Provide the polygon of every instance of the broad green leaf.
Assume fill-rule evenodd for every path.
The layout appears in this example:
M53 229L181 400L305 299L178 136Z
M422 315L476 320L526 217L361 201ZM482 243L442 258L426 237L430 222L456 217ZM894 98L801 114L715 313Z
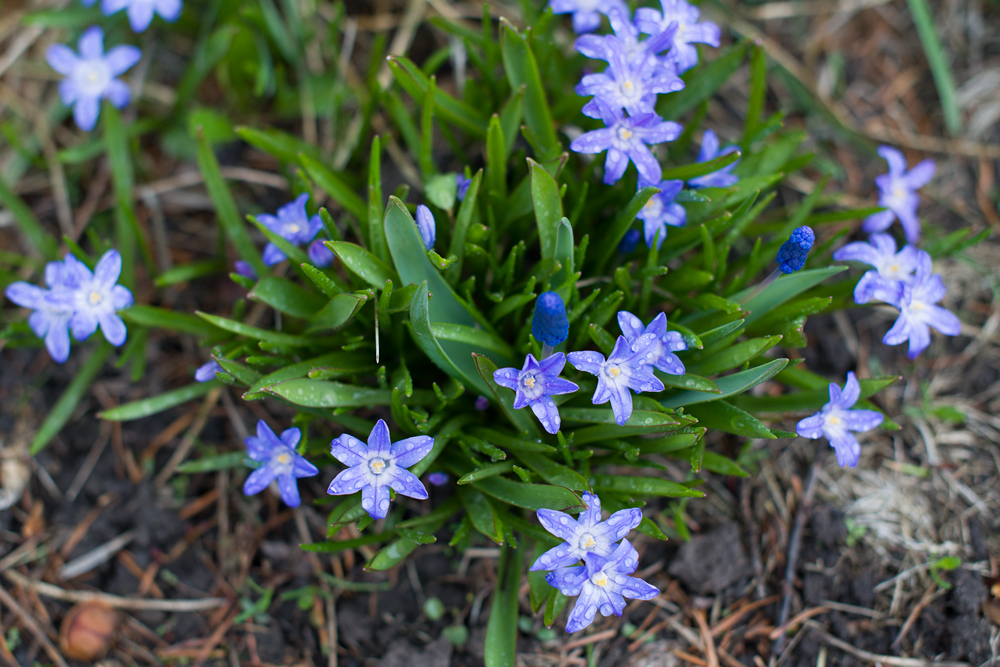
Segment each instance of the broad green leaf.
M367 295L354 293L336 295L317 313L313 317L309 331L336 329L350 321L367 301Z
M618 246L638 214L654 195L660 192L659 187L647 186L640 189L630 200L626 207L621 210L609 228L602 242L603 251L598 263L599 267L605 267L617 251Z
M495 354L502 358L513 358L515 354L513 349L504 341L490 332L484 330L457 324L452 324L440 322L431 322L432 334L440 341L447 341L463 343L481 348L487 352Z
M156 287L165 287L182 283L215 274L225 272L227 267L224 262L217 260L208 260L175 266L160 274L155 281Z
M758 356L775 345L781 340L781 336L771 336L751 339L729 346L690 365L691 370L702 375L712 375L723 372L742 365Z
M291 316L306 319L312 317L322 308L326 301L322 296L306 290L300 286L285 279L273 276L265 276L259 280L253 290L248 294L248 298L262 303Z
M494 511L493 507L484 495L474 487L463 485L456 488L458 495L461 499L474 527L482 534L498 544L503 544L503 521Z
M573 229L568 218L562 217L559 222L557 227L554 259L560 263L561 267L553 276L551 280L552 285L556 288L564 302L569 301L570 291L567 281L574 273L574 254L575 250Z
M479 137L485 137L487 130L487 123L477 110L463 101L457 99L438 88L434 90L435 113L438 117L462 128ZM387 62L397 81L415 101L422 102L430 85L428 77L410 60L402 56L388 56Z
M677 179L686 181L701 176L715 172L739 160L741 156L741 152L737 150L717 157L711 160L704 162L699 162L673 168L663 171L663 179L668 180Z
M219 382L214 380L202 383L196 383L147 398L120 405L102 412L98 416L103 419L110 421L129 421L150 416L207 394L214 388L221 386Z
M391 404L392 391L386 389L378 389L303 378L289 380L265 387L262 391L279 396L296 405L320 408L359 407ZM415 390L408 401L411 405L429 405L437 402L433 392L424 390Z
M526 126L537 139L541 153L539 157L544 163L556 158L560 150L560 146L535 58L528 43L506 18L501 18L500 37L504 68L513 91L524 89L524 115Z
M534 452L520 451L515 454L526 466L538 474L547 482L552 485L565 487L578 491L585 491L589 490L589 485L584 477L575 471L554 461L548 456Z
M348 375L364 371L375 366L374 359L367 360L353 352L336 351L313 358L296 364L289 365L261 378L244 395L245 399L257 398L254 395L265 387L282 381L300 378L305 376L314 369L323 369L324 375L328 379L337 375L334 371L339 370L341 375Z
M198 317L184 313L173 311L159 307L139 304L118 312L126 322L142 326L201 336L213 336L223 333L221 329Z
M454 206L457 194L457 185L454 174L448 173L446 174L438 174L430 177L425 184L425 196L428 201L439 209L446 211L450 211Z
M722 475L742 477L748 477L748 473L733 460L720 454L708 450L704 451L703 464L704 469Z
M929 64L939 97L946 127L950 135L954 137L962 136L962 115L957 95L954 77L949 60L938 34L938 23L927 0L908 0L908 6Z
M249 387L261 379L261 374L246 365L230 359L221 356L213 355L212 359L221 365L224 371L233 377L238 382Z
M196 311L196 315L219 328L240 335L254 339L292 347L306 347L311 343L307 337L291 335L252 326L226 318Z
M399 278L390 266L384 263L373 254L358 245L348 242L326 241L324 243L340 260L346 268L376 289L381 289L387 280L392 280L394 284L399 284Z
M318 148L305 142L294 136L271 127L261 130L244 126L239 126L234 129L238 136L251 145L285 162L298 163L300 154L304 154L314 159L318 159L320 155Z
M693 391L686 391L660 401L662 406L668 408L676 408L719 399L742 393L757 385L770 379L784 368L788 363L788 359L776 359L762 365L714 380L721 393L716 393Z
M722 400L699 403L686 407L687 412L699 420L699 424L704 427L751 438L774 439L775 437L765 425L748 413Z
M489 495L505 503L526 509L535 510L543 508L561 510L580 505L580 499L570 491L564 488L540 484L527 484L506 479L498 476L474 482L472 486Z
M555 258L556 240L559 222L563 215L562 203L559 190L559 186L554 177L539 164L529 157L528 162L531 180L531 191L541 250L542 259Z
M718 393L719 391L717 386L713 381L706 378L691 374L679 375L673 375L656 371L656 376L667 386L677 388L688 389L697 391Z
M609 408L561 408L560 414L564 422L579 422L599 424L617 424L613 411ZM667 426L674 426L679 423L675 417L664 413L641 410L634 410L624 425L626 427L640 427L645 429L660 428Z
M480 468L461 477L456 483L460 485L468 484L483 479L513 471L513 462L500 462Z
M835 266L819 269L809 269L786 275L782 275L762 291L743 303L742 300L752 294L752 287L733 295L732 299L741 303L741 309L749 313L745 318L745 325L748 326L781 305L832 276L846 270L847 266Z
M247 457L246 451L236 451L204 457L191 461L187 461L181 464L177 468L177 472L184 474L191 474L216 471L234 468L242 466L244 461Z
M675 482L658 478L638 476L596 475L592 477L595 489L604 489L629 494L674 497L703 497L704 493Z
M90 354L60 397L49 411L44 421L35 434L30 446L30 455L35 455L44 448L67 423L72 416L80 400L90 390L91 386L114 349L109 343L102 341L90 350Z
M660 438L653 440L641 440L638 444L641 455L656 454L663 454L687 449L695 445L698 440L704 436L706 429L702 428L695 428L689 433L681 433Z
M789 393L778 396L759 396L742 395L734 398L732 403L745 410L758 414L763 413L782 414L790 412L805 412L818 410L829 401L829 391L824 380L824 385L814 389ZM868 398L900 379L898 375L860 380L861 393L860 399Z
M677 119L713 96L718 89L722 86L743 63L746 52L751 42L745 39L724 49L722 53L711 59L704 60L697 66L686 72L682 77L685 82L685 88L679 92L660 96L657 106L657 111L662 118Z

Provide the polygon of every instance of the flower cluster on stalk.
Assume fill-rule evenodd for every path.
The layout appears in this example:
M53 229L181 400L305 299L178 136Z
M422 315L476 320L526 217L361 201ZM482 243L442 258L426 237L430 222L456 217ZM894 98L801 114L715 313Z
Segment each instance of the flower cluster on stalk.
M545 581L565 595L579 597L567 620L566 629L570 633L584 629L593 622L599 610L603 616L622 616L626 598L646 600L660 594L657 588L632 575L638 567L638 552L624 537L642 522L642 512L637 508L623 509L602 520L601 501L595 494L583 493L584 509L577 519L566 513L548 509L537 509L537 518L544 528L564 542L540 555L531 567L530 571L549 571Z
M133 305L133 294L125 287L117 284L122 269L122 258L116 250L108 250L98 261L93 272L72 254L67 254L63 261L48 262L45 273L46 289L20 281L9 284L4 293L13 303L33 310L27 321L34 333L43 340L52 359L63 364L70 354L70 332L77 341L86 341L99 327L106 341L117 347L123 345L127 337L127 328L117 312Z

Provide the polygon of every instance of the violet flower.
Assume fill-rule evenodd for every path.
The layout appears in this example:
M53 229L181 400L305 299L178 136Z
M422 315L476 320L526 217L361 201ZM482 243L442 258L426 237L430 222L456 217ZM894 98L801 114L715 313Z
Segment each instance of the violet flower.
M624 52L627 61L636 65L645 59L650 59L658 66L669 70L676 76L676 68L670 60L657 57L672 45L675 30L666 30L645 40L639 41L640 32L628 19L628 15L613 9L608 15L614 35ZM590 58L611 62L611 55L606 48L606 35L582 35L573 43L577 51Z
M216 373L225 371L217 361L212 360L199 367L195 372L194 377L197 382L201 383L210 381L216 379Z
M426 249L429 250L433 249L436 238L436 222L432 213L428 207L422 204L417 206L416 217L416 224L420 235Z
M398 494L421 500L429 498L426 489L417 477L406 469L423 459L432 449L435 440L429 436L418 436L391 443L388 428L385 421L380 419L370 433L367 446L357 438L343 434L331 442L331 455L349 467L338 474L330 484L327 492L331 495L345 495L362 491L362 506L373 519L381 519L387 515L390 503L390 488Z
M456 197L459 202L463 202L472 180L464 176L464 174L456 173L455 177L456 181Z
M257 220L271 231L293 245L300 246L313 240L323 226L319 214L309 217L306 210L306 203L309 199L309 193L303 193L293 201L277 209L277 215L261 214L257 216ZM276 265L287 258L284 252L273 243L269 242L264 248L263 259L265 265L270 266Z
M640 336L630 345L624 336L619 336L611 355L607 360L599 352L591 351L570 352L566 358L575 368L598 377L598 384L592 399L592 404L599 405L610 401L617 425L624 425L632 414L632 398L630 390L640 393L646 391L662 391L665 385L654 375L651 360L656 358L658 339L655 333L648 333Z
M896 297L887 301L900 310L900 314L894 325L884 336L883 343L890 345L897 345L909 341L907 357L913 360L930 345L930 326L945 335L954 336L961 332L961 322L955 315L943 307L936 305L947 293L940 275L932 273L932 263L930 255L926 251L918 250L918 254L915 276L912 283L900 283Z
M639 242L643 235L640 230L632 228L628 230L622 238L618 245L618 253L623 256L628 255L635 251Z
M843 467L855 467L860 457L860 445L852 432L863 432L873 429L883 422L884 416L877 411L860 409L849 409L860 399L860 385L853 371L847 373L847 381L842 390L836 383L829 384L829 402L817 413L798 422L795 430L799 436L811 439L826 437L835 451L839 465Z
M564 568L546 575L546 581L565 595L579 597L567 620L566 632L577 632L589 626L595 618L598 610L605 617L612 615L621 616L626 605L624 598L646 600L656 597L660 592L657 588L639 578L631 576L636 570L638 563L638 553L627 540L623 540L607 558L588 553L583 566Z
M256 495L269 486L273 481L277 480L280 496L284 503L290 507L298 507L301 503L300 496L297 485L297 478L316 476L319 472L318 468L296 452L295 449L302 435L298 427L284 430L279 438L263 419L257 423L257 435L246 438L245 442L250 459L264 464L249 475L244 485L243 491L245 495Z
M442 486L448 483L450 478L448 474L440 471L429 473L428 480L433 486L438 487Z
M172 23L179 18L182 7L182 0L101 0L101 11L106 16L110 16L126 8L130 26L134 32L141 33L147 29L153 20L154 14L158 14L166 21Z
M519 409L529 406L548 433L555 434L560 430L561 419L556 405L551 396L573 393L579 389L578 385L559 376L566 362L565 354L559 352L539 361L529 352L521 370L512 367L499 369L494 372L494 381L499 385L515 391L514 409Z
M600 118L603 114L595 100L599 99L613 109L624 109L632 116L655 112L656 94L673 92L683 89L684 83L671 68L660 67L656 59L637 53L630 59L620 40L615 35L604 35L605 51L610 65L602 72L584 75L574 91L580 96L596 96L582 108L583 113L589 117Z
M815 234L810 226L800 226L792 231L789 238L780 247L775 257L778 264L778 271L787 275L794 273L802 269L815 242Z
M918 251L913 245L906 245L897 253L895 240L890 234L874 233L869 238L869 242L852 242L834 252L833 258L838 261L857 261L873 266L874 270L867 271L858 282L854 291L855 302L859 304L869 303L873 298L885 301L894 301L898 296L900 283L912 284L918 261Z
M690 179L688 183L691 188L700 188L711 187L722 188L731 186L739 181L739 177L731 173L740 160L738 159L732 163L714 172ZM738 146L728 146L720 151L720 145L717 135L710 129L704 132L699 154L697 158L698 163L707 162L727 154L738 151Z
M107 99L118 109L129 105L131 94L128 85L116 78L136 64L141 59L141 50L131 45L116 45L105 54L103 45L104 33L100 27L93 26L84 31L78 42L79 55L64 44L52 44L46 52L46 60L53 69L66 77L59 84L58 88L61 100L65 105L73 107L74 120L80 129L89 131L94 128L100 113L100 100Z
M698 63L698 52L694 44L702 43L717 47L720 43L720 28L712 22L698 22L701 11L683 0L660 0L662 13L650 8L640 8L636 10L634 22L641 32L654 36L669 29L670 25L676 21L677 29L672 40L672 47L667 56L676 63L678 73L683 73Z
M65 302L55 304L46 298L50 294L69 291L70 287L66 283L65 267L63 261L52 261L45 266L45 277L46 289L22 281L14 282L7 286L5 294L13 303L33 310L27 321L34 334L43 340L51 358L58 363L64 363L68 358L70 351L69 325L73 312L72 307Z
M683 188L684 182L680 180L664 180L657 184L640 181L639 189L653 184L662 191L653 195L647 203L639 212L636 217L643 220L644 236L648 247L653 247L654 241L659 251L667 235L667 226L684 226L686 222L686 209L675 201L676 197Z
M611 11L616 10L627 16L629 12L627 5L621 0L550 0L548 6L555 14L561 14L572 13L573 30L579 34L592 32L598 29L601 21L600 14L608 15Z
M234 269L237 274L253 280L258 280L257 274L253 267L250 263L243 260L236 260L234 263Z
M73 314L69 324L73 337L82 342L91 336L99 327L105 339L117 348L126 342L127 332L125 324L116 311L130 307L134 301L131 291L125 287L117 284L122 269L122 259L118 251L110 249L101 256L93 272L84 264L71 255L67 255L64 261L65 281L70 289L50 293L46 298L52 305L65 309L72 309Z
M643 327L642 321L638 317L627 311L618 311L618 322L623 335L629 344L638 344L639 339L646 334L652 334L656 337L655 342L647 354L648 362L664 373L672 375L683 375L686 371L683 363L673 352L687 350L688 346L679 332L667 330L667 319L665 314L661 312L648 326Z
M638 508L624 509L614 513L606 521L602 521L601 502L598 496L585 492L581 498L585 507L577 519L566 513L549 509L537 509L537 517L542 526L549 532L565 541L540 555L532 565L529 571L549 571L575 564L589 554L607 557L612 555L618 542L642 522L642 511Z
M332 265L336 255L326 246L323 239L316 238L310 243L307 249L307 255L311 263L318 268L326 268Z
M908 171L906 160L901 152L889 146L884 145L879 147L878 154L888 162L889 172L876 177L875 182L880 191L879 205L888 209L868 216L863 223L862 229L867 232L880 232L888 229L894 220L898 218L903 228L908 243L915 243L920 239L921 225L916 213L919 203L919 197L916 191L931 180L935 172L935 162L930 159L924 160Z
M647 145L672 141L680 135L682 127L673 121L664 121L653 112L633 117L626 116L621 110L613 110L598 98L594 98L606 127L588 132L576 138L571 144L571 150L578 153L593 154L608 151L605 163L604 184L612 185L621 179L630 161L635 164L641 178L650 182L660 182L663 170Z

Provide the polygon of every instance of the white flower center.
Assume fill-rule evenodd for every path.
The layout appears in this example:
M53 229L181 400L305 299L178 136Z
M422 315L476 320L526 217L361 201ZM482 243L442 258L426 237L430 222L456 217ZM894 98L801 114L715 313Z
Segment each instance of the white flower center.
M79 64L72 78L84 93L94 96L102 94L110 81L111 77L106 66L103 61L99 60L93 61L84 61Z
M832 426L836 426L840 424L842 420L838 417L834 416L831 416L827 418L827 423Z
M635 96L636 92L636 87L632 81L628 80L621 84L621 90L623 95L630 98Z
M386 467L386 462L381 458L377 457L370 460L368 464L369 469L374 475L379 475L383 473Z
M608 577L603 571L599 572L592 576L591 581L596 586L603 588L607 586L608 582Z
M103 301L103 296L99 292L95 291L91 291L88 297L88 301L90 305L95 306L99 304Z
M621 372L620 368L616 365L610 365L607 370L608 375L612 378L617 378Z
M282 464L288 464L291 459L290 455L287 453L281 453L277 458L278 462Z
M617 131L618 138L622 141L627 141L631 139L633 135L633 132L627 128L623 127L619 127Z
M300 226L296 224L293 224L288 227L288 232L292 234L298 233L300 230Z
M581 537L579 541L579 546L581 549L588 550L592 548L597 545L597 542L592 534L588 533L584 533Z

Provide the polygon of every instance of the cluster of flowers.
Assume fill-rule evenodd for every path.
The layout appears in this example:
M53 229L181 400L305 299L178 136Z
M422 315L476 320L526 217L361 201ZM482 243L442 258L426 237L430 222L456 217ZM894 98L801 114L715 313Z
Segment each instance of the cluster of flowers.
M142 57L141 49L131 45L119 45L104 53L104 31L99 26L91 26L84 31L78 42L78 53L65 44L52 44L46 52L46 60L55 71L65 77L60 83L58 89L62 103L73 108L74 119L78 127L85 131L93 130L99 117L101 99L108 99L112 105L120 109L128 105L131 99L130 87L118 78L138 62ZM182 0L101 0L101 11L107 17L126 9L131 27L136 33L146 31L156 13L169 23L178 20L182 7ZM92 6L98 0L82 0L85 6Z
M931 344L930 326L946 335L958 335L962 324L954 314L937 304L947 293L940 275L933 273L931 255L913 245L920 239L921 227L916 212L920 200L916 190L929 182L936 170L933 160L925 160L908 171L905 157L899 151L888 146L881 146L877 151L889 164L889 173L875 177L880 193L879 204L887 209L866 218L862 229L870 234L868 242L852 242L837 250L832 257L839 261L856 261L875 267L863 275L856 286L854 297L857 304L864 304L876 300L890 304L900 311L898 319L883 339L883 343L894 346L909 341L907 356L913 360ZM908 243L899 252L892 236L884 232L898 217Z
M77 341L85 341L99 328L107 341L115 346L121 346L127 338L127 331L124 323L116 311L130 307L133 303L133 294L125 287L117 284L121 272L122 260L117 250L107 250L97 263L93 272L72 254L67 254L62 261L49 262L45 269L46 289L21 281L9 284L4 293L15 304L34 310L27 320L34 333L43 340L52 359L60 363L67 361L70 351L70 331Z
M604 182L610 185L621 179L631 160L639 173L639 187L654 186L662 191L652 197L637 217L642 220L647 246L660 248L667 233L667 226L683 226L686 221L686 211L674 200L685 184L680 180L662 180L662 168L648 146L673 141L683 130L678 123L663 120L655 111L657 95L679 91L685 86L679 76L699 62L696 42L719 46L720 29L712 22L699 22L699 10L683 0L661 0L661 11L640 7L630 23L628 7L620 0L601 0L597 3L581 0L551 0L550 6L555 13L572 13L576 32L591 32L600 26L600 13L607 14L614 34L580 36L575 43L576 49L585 56L607 62L604 72L585 75L576 88L577 94L594 97L582 108L585 115L602 120L607 127L582 134L571 143L571 150L592 155L606 151ZM715 172L688 180L688 186L694 188L731 186L739 179L730 172L737 166L735 162ZM721 150L718 138L712 130L705 130L697 162L706 162L736 150L734 145Z

